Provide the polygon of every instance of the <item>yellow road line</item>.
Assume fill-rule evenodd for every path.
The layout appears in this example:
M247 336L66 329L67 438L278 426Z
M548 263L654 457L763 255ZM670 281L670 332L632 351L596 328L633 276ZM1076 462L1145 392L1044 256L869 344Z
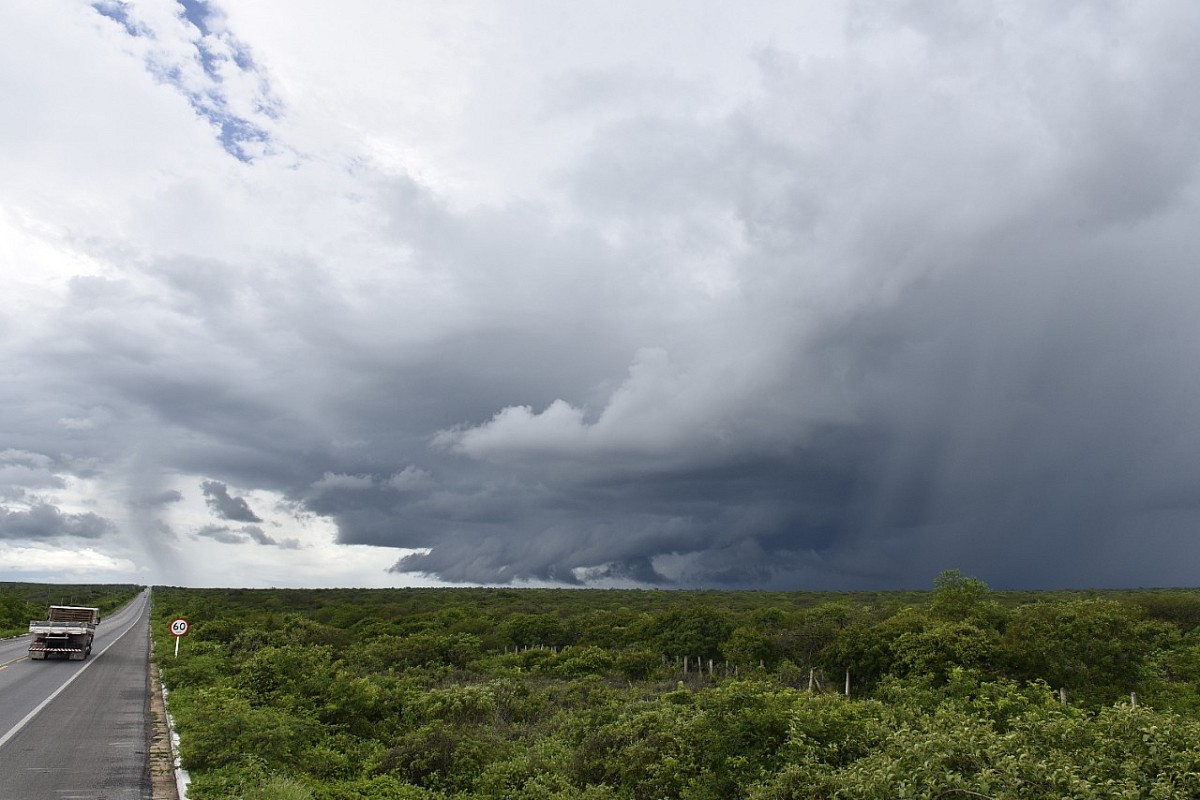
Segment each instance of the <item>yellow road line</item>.
M12 664L16 663L22 660L29 659L27 654L3 663L0 665L0 669L6 668Z

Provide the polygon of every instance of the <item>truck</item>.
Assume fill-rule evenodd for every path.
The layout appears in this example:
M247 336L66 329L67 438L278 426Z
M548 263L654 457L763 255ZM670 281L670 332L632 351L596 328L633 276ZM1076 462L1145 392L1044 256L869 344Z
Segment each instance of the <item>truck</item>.
M91 651L95 630L100 621L100 612L99 608L59 605L52 605L49 609L49 619L31 621L29 629L32 639L29 649L30 660L44 660L52 656L65 656L71 660L85 661Z

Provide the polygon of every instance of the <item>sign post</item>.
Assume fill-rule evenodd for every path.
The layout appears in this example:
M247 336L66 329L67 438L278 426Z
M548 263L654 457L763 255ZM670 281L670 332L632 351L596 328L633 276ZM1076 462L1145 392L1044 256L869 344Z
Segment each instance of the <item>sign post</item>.
M175 650L174 657L178 657L180 639L188 633L189 628L189 624L186 619L180 618L175 618L170 625L170 632L175 638Z

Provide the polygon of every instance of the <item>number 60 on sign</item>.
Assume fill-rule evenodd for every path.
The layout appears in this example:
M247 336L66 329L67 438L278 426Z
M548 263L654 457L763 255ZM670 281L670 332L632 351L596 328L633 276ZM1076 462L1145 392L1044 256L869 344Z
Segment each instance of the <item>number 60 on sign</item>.
M170 625L170 633L175 636L175 648L174 657L178 657L180 638L188 633L189 628L189 624L184 618L175 618Z

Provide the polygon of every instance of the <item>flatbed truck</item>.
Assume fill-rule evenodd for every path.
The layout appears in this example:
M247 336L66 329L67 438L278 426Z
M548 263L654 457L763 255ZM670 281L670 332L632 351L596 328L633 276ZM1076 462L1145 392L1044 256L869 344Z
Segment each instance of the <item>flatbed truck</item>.
M29 649L30 660L44 660L50 657L65 656L71 660L85 661L91 651L95 630L100 621L100 612L98 608L72 606L52 605L49 610L49 619L31 621L29 629L32 639Z

